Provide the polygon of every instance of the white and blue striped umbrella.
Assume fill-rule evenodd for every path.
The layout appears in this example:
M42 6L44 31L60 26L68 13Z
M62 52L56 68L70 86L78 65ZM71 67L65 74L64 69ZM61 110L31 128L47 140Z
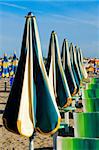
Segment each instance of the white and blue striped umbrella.
M2 59L0 59L0 77L2 77L2 67L3 69L2 63Z
M11 67L10 76L11 76L15 75L18 65L18 59L16 55L16 54L15 52L12 59L12 60L11 64L12 63Z
M4 54L4 57L2 63L2 77L9 77L9 64L8 59L6 54Z

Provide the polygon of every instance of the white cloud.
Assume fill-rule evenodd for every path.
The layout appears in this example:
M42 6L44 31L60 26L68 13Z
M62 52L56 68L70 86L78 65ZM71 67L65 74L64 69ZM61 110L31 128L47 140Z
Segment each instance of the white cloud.
M90 18L90 20L86 20L73 17L63 16L65 15L59 15L53 14L52 16L56 17L60 19L63 19L68 20L73 23L78 23L76 22L81 23L91 25L96 27L99 28L99 22L98 17L96 21L96 19L91 20Z
M4 2L0 2L1 5L5 5L11 7L17 8L20 9L27 9L27 7L21 6L11 3Z

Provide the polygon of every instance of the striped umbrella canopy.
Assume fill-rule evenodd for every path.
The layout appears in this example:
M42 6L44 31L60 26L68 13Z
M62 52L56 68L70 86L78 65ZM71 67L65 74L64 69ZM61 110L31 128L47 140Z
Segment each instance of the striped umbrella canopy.
M88 77L88 75L83 63L83 59L82 50L81 52L80 48L78 48L79 58L80 62L82 67L83 73L84 78L87 79Z
M31 12L27 14L26 19L24 31L22 44L21 53L20 57L16 74L7 103L3 116L3 122L6 128L11 131L16 133L19 134L29 137L33 134L34 130L34 129L43 134L48 135L54 134L58 129L60 125L60 116L55 99L54 93L52 89L51 88L50 82L47 75L42 56L41 47L39 36L38 29L35 16L33 16Z
M9 64L7 56L7 54L4 54L4 57L2 63L2 68L3 66L2 73L2 77L9 77Z
M72 69L76 83L77 87L77 92L79 90L80 86L80 82L81 78L80 75L77 64L76 60L76 56L74 51L74 47L72 43L70 43L69 52L70 50L70 56Z
M73 73L71 64L70 60L70 56L68 43L67 39L64 39L62 47L62 51L61 56L63 68L65 73L69 88L70 92L72 96L76 94L77 90L77 88L75 80Z
M84 78L83 69L81 64L80 57L79 53L78 48L76 45L75 48L76 59L79 71L80 72L81 80Z
M71 99L71 95L69 89L66 77L65 78L65 74L62 66L60 53L58 41L56 33L53 31L52 31L50 39L49 49L47 61L46 67L47 73L49 77L50 82L54 91L58 105L61 107L66 107L70 105L72 101Z
M73 49L74 55L73 54L74 58L73 56L74 60L73 58L74 62L74 66L78 73L78 74L80 81L82 80L82 76L80 72L77 60L76 47L77 46L74 47L73 45Z
M9 64L9 70L11 76L12 65L12 62L13 56L12 55L8 58Z
M18 60L15 52L12 59L12 62L11 70L10 74L11 76L15 74L17 69L18 64Z

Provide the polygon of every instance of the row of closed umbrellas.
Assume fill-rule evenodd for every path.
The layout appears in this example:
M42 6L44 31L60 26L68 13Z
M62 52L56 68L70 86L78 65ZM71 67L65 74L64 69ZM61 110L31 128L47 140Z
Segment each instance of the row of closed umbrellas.
M30 13L27 14L26 19L24 31L20 57L14 81L11 90L6 106L3 116L3 121L4 125L9 131L29 137L33 136L34 129L42 134L48 135L54 134L59 128L61 120L60 114L57 106L64 108L70 106L72 102L72 96L78 93L82 79L87 78L87 73L84 67L82 54L80 48L74 47L72 43L68 47L68 42L65 38L62 48L62 52L61 56L58 43L58 39L56 33L52 31L50 39L49 49L48 53L47 62L45 66L42 55L41 47L38 30L35 16Z
M0 61L0 77L4 77L2 78L6 77L8 78L9 77L15 75L17 69L18 63L18 58L16 57L16 53L14 53L13 57L8 59L7 56L7 54L4 54L4 59L3 57Z

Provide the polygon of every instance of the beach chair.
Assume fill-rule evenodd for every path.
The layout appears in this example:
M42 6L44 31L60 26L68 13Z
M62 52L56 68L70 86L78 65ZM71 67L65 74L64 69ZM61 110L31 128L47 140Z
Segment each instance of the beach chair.
M92 83L91 83L87 84L86 90L87 89L99 89L99 83L94 83L96 84Z
M74 115L74 133L75 137L84 137L95 138L99 138L99 112L86 113L82 112L83 113L76 113L72 114Z
M61 116L62 118L59 129L58 130L53 136L53 149L57 150L56 149L56 147L57 143L56 145L57 140L57 136L59 135L63 136L67 136L71 135L69 134L74 135L74 130L73 128L71 132L69 126L69 111L73 111L77 108L75 108L71 106L66 108L60 108L59 106L60 113L63 113L65 117L62 117L62 114Z
M99 140L96 138L82 138L68 137L62 137L58 136L57 139L57 150L99 150Z
M93 84L98 83L99 83L99 78L90 78L90 83L95 83Z
M82 93L82 99L95 98L99 98L99 89L86 89L88 90L83 90Z
M95 94L96 98L99 98L99 89L95 89Z
M95 112L99 111L99 98L86 98L88 99L84 99L82 100L83 106L83 111L86 112Z
M62 119L61 120L60 126L58 130L53 136L53 150L56 150L57 142L57 136L59 135L63 136L67 136L71 135L69 134L74 135L74 131L73 127L71 132L70 130L69 125L69 112L72 111L73 111L77 108L71 106L64 108L59 107L60 113L60 114L63 113L63 115L64 113L63 118L61 114Z
M93 89L83 90L82 94L82 98L83 108L84 112L94 112L99 111L99 89L95 88L97 89L91 90Z

